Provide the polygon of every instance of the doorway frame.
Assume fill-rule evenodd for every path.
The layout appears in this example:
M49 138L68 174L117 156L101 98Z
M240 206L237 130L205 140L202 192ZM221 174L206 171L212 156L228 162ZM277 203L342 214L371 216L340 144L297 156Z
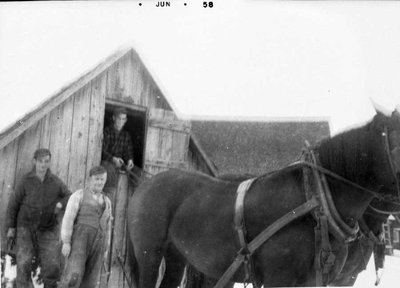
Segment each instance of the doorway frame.
M128 117L130 111L135 112L140 112L137 114L143 114L144 128L143 137L143 148L141 152L142 154L142 167L139 167L143 169L145 161L145 154L147 141L148 123L148 115L149 111L148 107L135 104L131 103L124 102L112 99L107 99L106 97L105 106L105 112L107 111L106 107L119 107L126 108L128 111Z

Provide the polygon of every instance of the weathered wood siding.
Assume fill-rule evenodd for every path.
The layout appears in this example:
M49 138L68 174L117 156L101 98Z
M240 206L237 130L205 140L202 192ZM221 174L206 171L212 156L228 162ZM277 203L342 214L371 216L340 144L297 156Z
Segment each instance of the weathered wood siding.
M114 105L120 105L133 109L139 109L142 113L147 111L148 118L146 135L144 169L154 174L172 167L189 168L211 174L203 155L198 150L193 142L189 149L190 133L190 123L178 120L155 82L135 51L131 49L111 56L95 68L62 89L45 102L43 106L35 109L0 136L0 217L4 220L10 196L21 177L32 169L32 159L34 151L40 147L49 148L52 153L51 170L67 184L70 190L74 191L84 186L88 178L88 171L100 162L106 100ZM111 272L108 287L128 287L116 256L122 255L125 268L130 271L127 255L126 207L128 198L133 192L133 186L129 184L127 179L124 175L120 180L118 191L114 198L115 208L114 214L115 218L114 238L111 248ZM1 236L5 231L5 221L1 221ZM108 284L103 282L102 287Z
M132 50L113 64L107 71L107 93L106 98L116 101L151 108L160 108L166 110L172 110L145 66L141 62L138 55Z
M190 123L185 121L178 120L175 114L171 111L160 109L151 109L148 118L148 122L145 157L145 162L144 169L154 175L170 168L176 168L187 169L187 157L190 135Z
M51 170L66 183L71 191L82 188L87 177L87 172L92 166L100 163L104 111L106 79L105 73L91 81L69 98L51 111L44 117L35 123L13 141L0 150L0 179L1 199L0 214L1 220L5 218L9 197L22 176L32 169L32 159L34 151L40 147L49 148L52 153ZM5 234L5 221L1 221L1 231Z
M111 271L108 287L129 287L125 278L123 269L121 269L121 265L125 266L126 271L130 271L129 263L126 262L127 248L127 242L128 238L126 226L127 224L126 212L128 203L129 196L133 194L133 188L130 184L128 178L125 174L120 174L116 193L113 196L112 202L114 206L114 226L112 238L112 244L110 248L111 258L110 273Z

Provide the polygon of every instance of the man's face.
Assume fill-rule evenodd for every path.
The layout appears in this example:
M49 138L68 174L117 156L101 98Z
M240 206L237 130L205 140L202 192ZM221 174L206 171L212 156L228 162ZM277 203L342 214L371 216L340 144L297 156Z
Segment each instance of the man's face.
M34 163L36 171L36 173L41 173L39 174L45 173L48 171L46 170L50 168L51 159L50 155L46 155L46 156L39 157L36 159L34 159Z
M107 173L102 173L104 174L98 174L90 176L89 186L91 190L97 192L101 192L106 182L107 178Z
M113 116L114 123L114 127L117 131L121 131L121 130L125 124L127 120L127 115L125 114L118 114Z

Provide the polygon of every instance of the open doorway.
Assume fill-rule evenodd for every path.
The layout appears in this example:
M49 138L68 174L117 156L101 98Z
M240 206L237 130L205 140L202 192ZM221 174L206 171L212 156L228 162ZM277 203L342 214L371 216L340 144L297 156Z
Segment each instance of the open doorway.
M144 161L144 145L145 141L146 119L146 111L143 109L140 110L128 107L130 105L119 105L115 103L106 103L105 109L104 126L105 127L112 125L113 121L112 118L114 109L117 107L123 107L128 110L127 121L124 128L130 135L133 143L134 157L134 163L136 167L143 169Z

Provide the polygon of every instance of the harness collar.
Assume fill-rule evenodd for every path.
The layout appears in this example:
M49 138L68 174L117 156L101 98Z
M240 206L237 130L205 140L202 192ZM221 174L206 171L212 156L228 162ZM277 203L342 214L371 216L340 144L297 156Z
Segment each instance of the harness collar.
M313 150L312 151L307 141L306 143L307 152L303 154L303 162L300 162L305 166L311 168L311 172L317 189L311 189L310 184L310 176L306 169L304 171L306 198L308 199L312 196L316 196L319 200L320 204L320 211L315 211L313 214L316 219L323 215L327 217L327 219L331 233L340 241L349 242L354 240L359 230L358 222L355 223L354 227L350 227L342 218L338 212L334 203L329 186L326 179L325 174L334 175L344 179L350 183L357 186L359 188L366 189L318 165L318 161ZM377 194L376 192L371 191L372 193Z
M391 152L390 148L389 139L388 127L386 125L384 128L384 133L383 131L382 136L384 136L384 145L387 158L387 160L391 169L392 175L394 178L394 183L396 184L397 196L399 201L400 197L400 186L395 167L393 160L391 156Z

